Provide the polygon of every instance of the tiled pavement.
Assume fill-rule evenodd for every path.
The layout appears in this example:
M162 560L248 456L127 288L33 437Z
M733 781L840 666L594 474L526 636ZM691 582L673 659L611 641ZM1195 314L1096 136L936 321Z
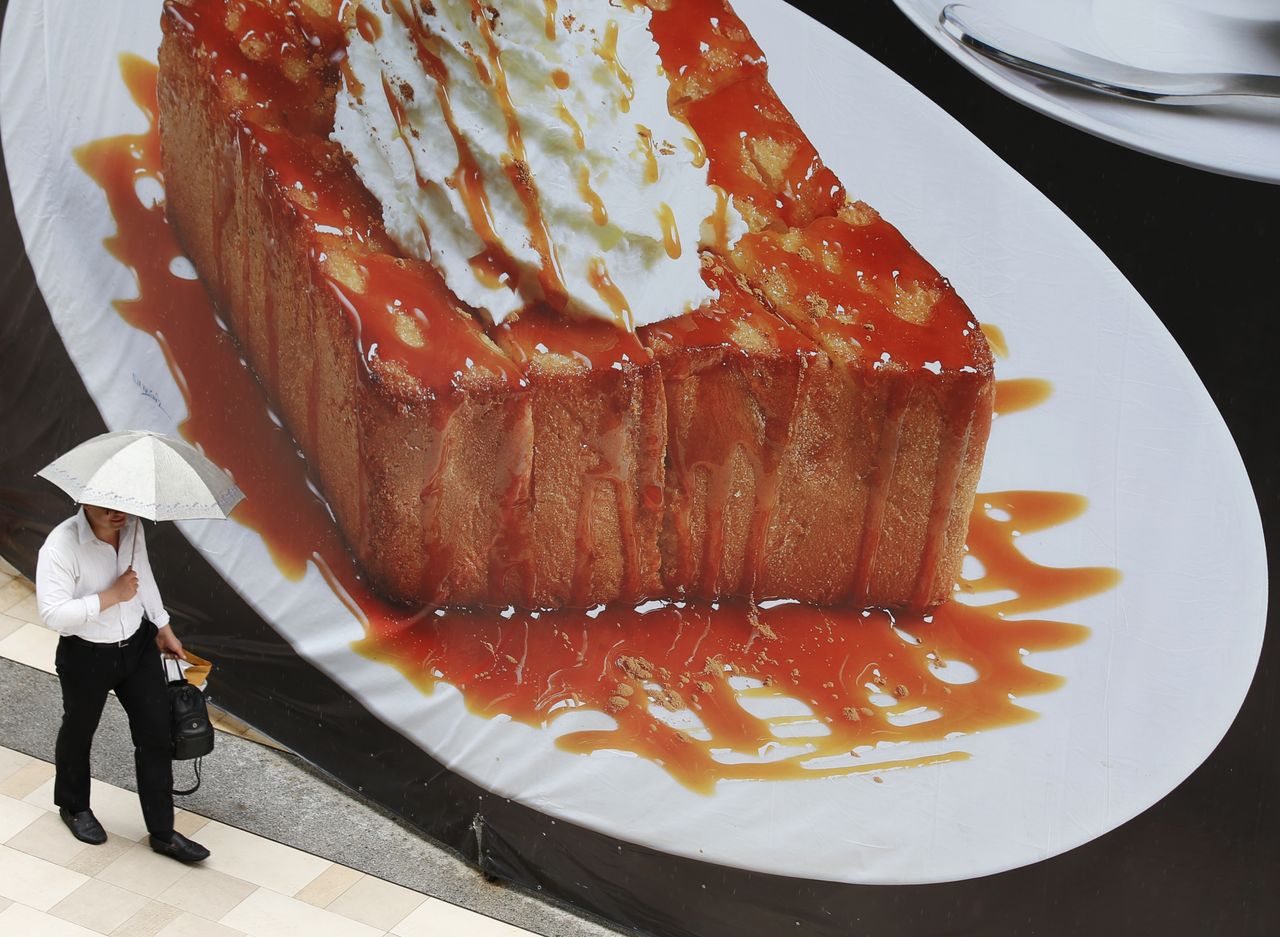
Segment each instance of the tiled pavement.
M0 746L0 934L27 937L236 937L278 937L292 933L323 937L513 937L530 932L185 810L178 811L176 827L212 849L212 858L197 867L188 867L151 853L134 793L94 780L93 809L110 836L105 846L86 846L73 839L62 824L52 802L53 765ZM51 672L56 635L40 625L30 584L0 558L0 656ZM272 744L239 721L222 714L218 728L252 740Z

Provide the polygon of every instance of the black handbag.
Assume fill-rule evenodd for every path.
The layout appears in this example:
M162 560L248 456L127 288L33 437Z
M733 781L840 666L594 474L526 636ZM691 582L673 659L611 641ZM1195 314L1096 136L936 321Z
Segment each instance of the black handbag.
M176 678L168 679L168 665L170 658L164 658L171 719L172 755L173 760L195 760L196 784L187 790L174 789L173 794L181 796L193 793L199 788L201 779L199 759L214 749L214 733L203 694L200 689L188 682L180 667L174 661L178 674Z

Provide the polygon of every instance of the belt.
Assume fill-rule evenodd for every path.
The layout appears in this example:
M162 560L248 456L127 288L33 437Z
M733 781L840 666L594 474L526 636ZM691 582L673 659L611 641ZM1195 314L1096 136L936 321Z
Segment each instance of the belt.
M62 635L64 639L99 648L125 648L141 637L146 623L145 620L130 636L122 640L101 642L97 641L92 641L77 635Z

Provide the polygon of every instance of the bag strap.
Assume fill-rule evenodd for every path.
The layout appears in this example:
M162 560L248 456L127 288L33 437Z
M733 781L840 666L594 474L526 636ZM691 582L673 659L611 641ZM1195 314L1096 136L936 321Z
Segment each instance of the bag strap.
M166 685L176 682L187 682L184 674L176 658L172 658L164 654L161 654L163 679ZM177 677L171 680L169 676L169 665L172 661L177 671Z
M202 780L201 773L201 767L202 757L194 759L193 765L195 774L195 783L191 788L181 790L176 788L172 789L172 794L176 796L186 796L194 793L199 789Z

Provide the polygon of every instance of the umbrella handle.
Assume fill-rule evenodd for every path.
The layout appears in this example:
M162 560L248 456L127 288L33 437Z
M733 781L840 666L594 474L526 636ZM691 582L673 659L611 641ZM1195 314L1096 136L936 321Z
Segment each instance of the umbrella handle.
M132 541L132 546L130 566L129 568L132 569L136 555L137 535L138 525L140 525L141 519L135 516L135 526Z

